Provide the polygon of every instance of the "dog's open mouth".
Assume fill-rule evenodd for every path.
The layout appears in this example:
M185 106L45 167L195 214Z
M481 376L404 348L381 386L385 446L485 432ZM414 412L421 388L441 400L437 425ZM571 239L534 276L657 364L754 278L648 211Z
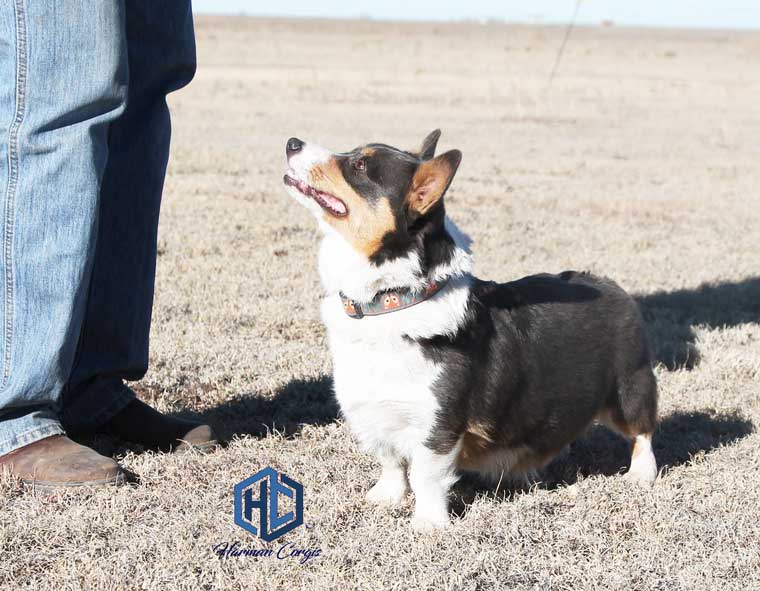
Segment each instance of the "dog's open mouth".
M348 212L346 204L341 200L333 195L316 189L305 183L286 174L283 179L284 183L295 188L302 194L315 200L322 208L335 217L342 217L346 216Z

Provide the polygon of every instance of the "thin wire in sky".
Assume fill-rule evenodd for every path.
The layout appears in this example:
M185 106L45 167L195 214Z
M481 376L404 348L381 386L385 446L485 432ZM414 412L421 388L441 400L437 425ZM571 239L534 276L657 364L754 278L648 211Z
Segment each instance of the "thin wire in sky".
M582 0L576 0L573 16L567 28L561 45L558 52L550 75L548 84L551 85L551 84L559 66L564 50L575 24L579 11Z

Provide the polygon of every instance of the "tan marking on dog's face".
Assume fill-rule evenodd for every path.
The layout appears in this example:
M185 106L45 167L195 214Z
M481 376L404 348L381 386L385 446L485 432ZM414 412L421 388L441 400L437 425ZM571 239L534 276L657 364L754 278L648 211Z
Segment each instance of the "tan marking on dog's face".
M345 179L334 157L325 162L316 165L309 171L309 184L321 191L329 193L342 200L347 205L348 215L338 218L323 211L323 220L341 234L356 250L369 257L378 251L385 235L396 230L396 223L389 199L381 198L373 204L356 192Z

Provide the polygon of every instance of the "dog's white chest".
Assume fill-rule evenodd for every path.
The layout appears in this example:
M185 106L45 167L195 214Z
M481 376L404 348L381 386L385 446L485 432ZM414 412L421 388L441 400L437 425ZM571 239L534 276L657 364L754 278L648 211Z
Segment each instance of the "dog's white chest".
M350 318L345 314L337 296L325 300L322 307L323 317L328 330L333 363L336 396L352 430L368 450L388 447L403 455L408 455L412 447L424 441L431 431L438 407L437 401L431 388L441 369L425 356L420 346L406 338L382 317L366 317L360 320Z

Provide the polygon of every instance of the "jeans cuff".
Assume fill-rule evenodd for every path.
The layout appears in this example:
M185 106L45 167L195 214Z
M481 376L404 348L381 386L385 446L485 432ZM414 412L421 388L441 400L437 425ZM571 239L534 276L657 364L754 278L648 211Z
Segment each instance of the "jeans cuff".
M37 410L21 416L13 418L0 419L0 457L15 450L40 440L54 435L65 434L64 428L52 412L45 410Z
M95 431L126 407L136 396L134 392L120 380L115 380L104 383L102 382L93 384L85 391L77 395L75 399L67 402L61 412L61 421L67 430L76 431Z

